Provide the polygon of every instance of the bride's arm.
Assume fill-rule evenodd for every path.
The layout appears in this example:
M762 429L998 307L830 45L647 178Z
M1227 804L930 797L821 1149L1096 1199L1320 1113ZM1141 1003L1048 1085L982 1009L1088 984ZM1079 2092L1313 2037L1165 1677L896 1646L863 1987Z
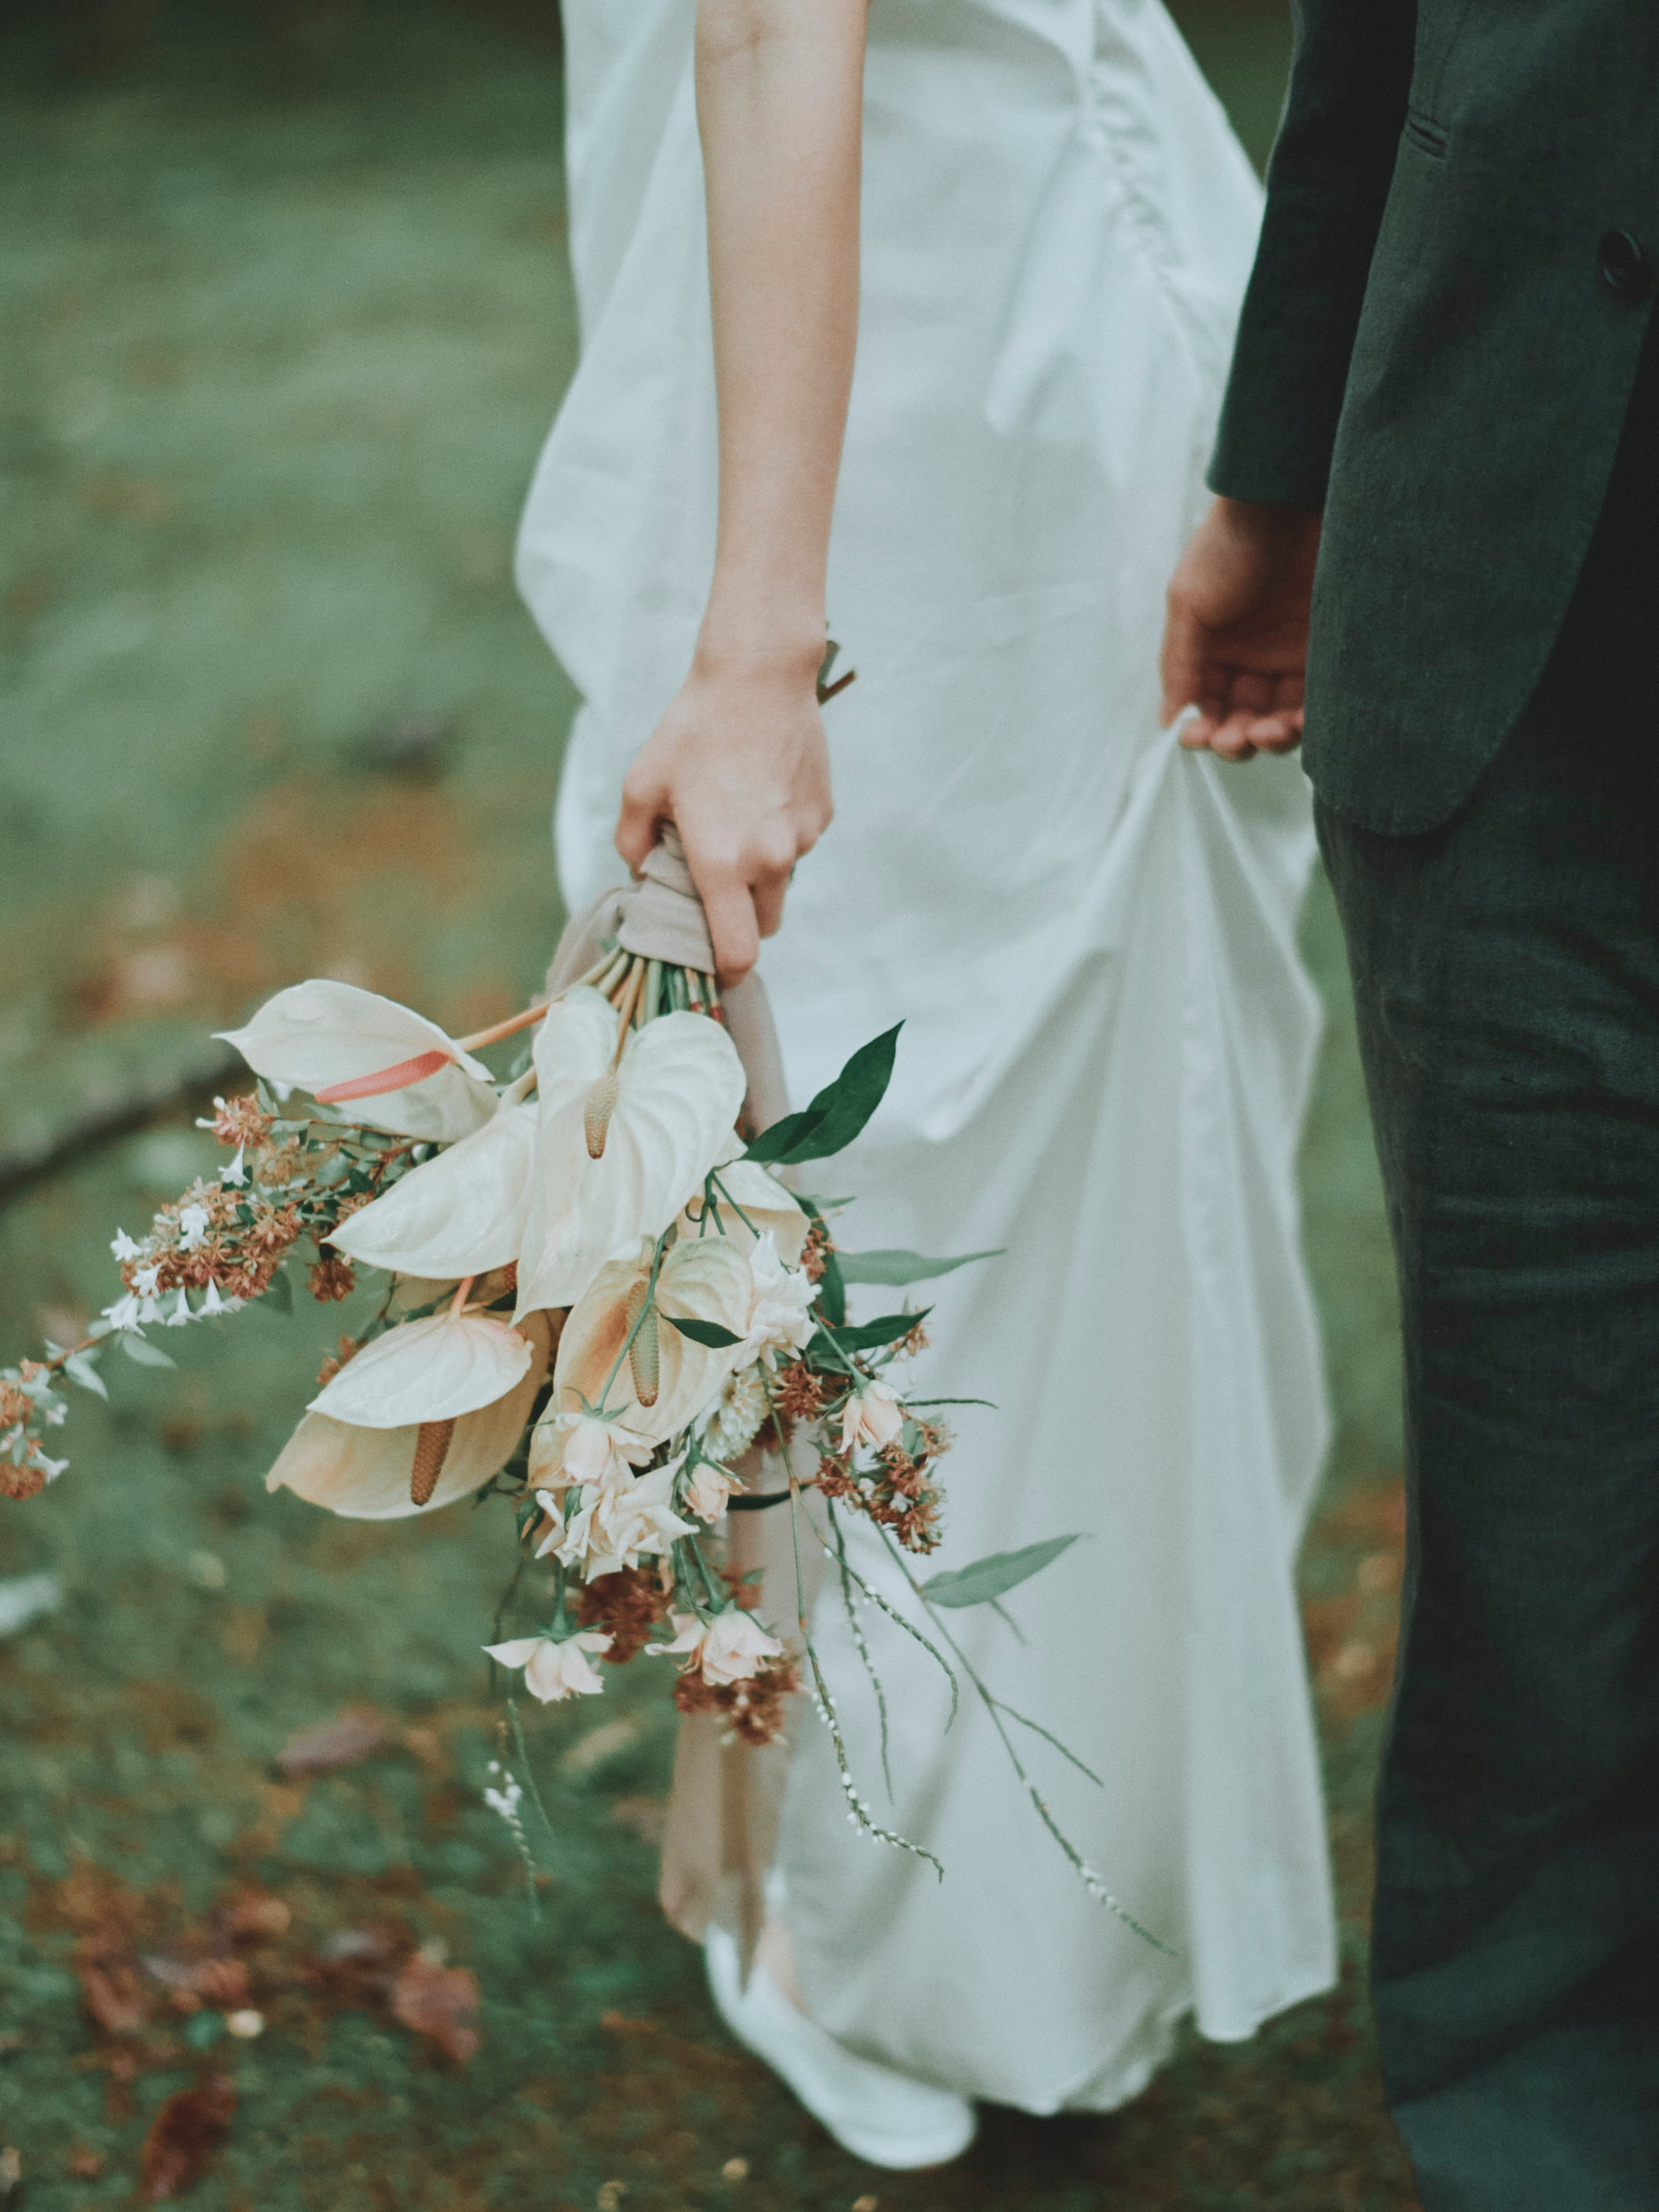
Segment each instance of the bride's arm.
M637 867L665 818L676 822L709 917L722 979L734 981L754 964L760 937L778 928L790 870L831 819L831 787L815 682L825 644L825 593L829 530L855 348L858 292L858 207L866 0L698 0L696 38L698 105L706 182L719 435L719 517L714 578L689 677L628 774L616 841L624 859Z

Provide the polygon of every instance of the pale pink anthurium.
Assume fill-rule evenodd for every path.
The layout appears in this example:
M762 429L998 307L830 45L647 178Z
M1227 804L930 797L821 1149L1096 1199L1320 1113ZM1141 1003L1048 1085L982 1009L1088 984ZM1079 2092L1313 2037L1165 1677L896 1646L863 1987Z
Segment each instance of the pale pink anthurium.
M433 1322L417 1322L392 1330L355 1356L313 1402L267 1477L267 1488L288 1487L305 1501L345 1517L379 1519L437 1509L475 1491L506 1463L522 1435L550 1355L550 1331L545 1317L533 1314L513 1330L496 1321L485 1327L518 1339L518 1346L480 1342L477 1316L439 1317L455 1334L430 1364L420 1347L433 1344ZM411 1492L419 1456L442 1443L430 1494L419 1502ZM388 1344L356 1392L336 1394L336 1386ZM413 1358L398 1339L416 1338ZM430 1409L448 1404L463 1409L448 1415Z
M343 982L315 978L277 993L242 1030L220 1033L241 1052L255 1072L273 1082L306 1091L361 1125L445 1143L465 1137L495 1114L497 1102L488 1070L428 1019L381 995Z
M748 1084L740 1059L723 1026L703 1015L679 1011L650 1020L630 1037L617 1058L618 1010L592 988L578 986L549 1010L534 1048L540 1094L534 1189L519 1262L518 1312L574 1305L604 1263L666 1229L727 1148Z
M740 1348L710 1348L687 1339L665 1317L713 1323L741 1340L747 1331L752 1300L751 1276L748 1260L726 1239L677 1241L664 1256L654 1294L658 1312L641 1325L634 1357L623 1354L649 1276L653 1244L642 1239L631 1256L605 1264L570 1314L560 1339L550 1403L532 1435L529 1465L532 1484L559 1491L580 1479L567 1464L573 1448L596 1455L608 1442L609 1454L598 1479L611 1479L649 1455L649 1449L684 1431L716 1402ZM602 1425L612 1431L609 1440L595 1433Z
M453 1280L488 1273L518 1260L530 1202L537 1112L534 1104L503 1102L503 1108L486 1125L405 1174L386 1194L348 1218L329 1240L351 1259L393 1271Z
M605 1684L592 1664L588 1654L603 1654L613 1640L608 1632L583 1631L558 1640L549 1635L521 1638L483 1647L489 1655L511 1669L524 1668L526 1687L541 1702L561 1701L574 1694L602 1694Z

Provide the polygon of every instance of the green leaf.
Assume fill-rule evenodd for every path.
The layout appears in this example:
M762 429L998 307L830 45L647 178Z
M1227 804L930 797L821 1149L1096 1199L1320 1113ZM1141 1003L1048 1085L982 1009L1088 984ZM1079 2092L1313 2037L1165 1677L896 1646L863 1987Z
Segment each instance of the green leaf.
M816 1302L825 1319L833 1327L842 1327L846 1319L846 1303L844 1279L834 1250L825 1251L822 1269L817 1288Z
M887 1090L902 1023L857 1049L833 1079L801 1111L785 1117L753 1141L744 1157L763 1164L790 1164L826 1157L845 1148L863 1130Z
M693 1318L682 1319L663 1313L658 1308L661 1317L666 1320L683 1335L695 1342L710 1348L726 1348L740 1344L743 1340L718 1324Z
M177 1364L171 1356L140 1335L123 1330L119 1337L121 1349L127 1357L141 1366L172 1369Z
M894 1341L908 1333L921 1324L931 1311L930 1308L917 1311L887 1315L860 1325L837 1329L834 1333L835 1341L844 1351L859 1351L872 1349Z
M960 1609L996 1600L1050 1564L1078 1540L1076 1533L1043 1540L1011 1552L992 1554L960 1570L938 1571L919 1586L923 1595L931 1604Z
M278 1267L262 1296L271 1308L280 1313L291 1315L294 1310L294 1302L292 1280L285 1267Z
M885 1249L859 1253L841 1252L837 1255L844 1281L899 1287L941 1276L977 1261L1000 1256L1002 1247L949 1258L932 1258L902 1249Z
M84 1352L76 1352L64 1362L64 1372L81 1386L107 1401L109 1394L103 1377L98 1373L90 1356Z

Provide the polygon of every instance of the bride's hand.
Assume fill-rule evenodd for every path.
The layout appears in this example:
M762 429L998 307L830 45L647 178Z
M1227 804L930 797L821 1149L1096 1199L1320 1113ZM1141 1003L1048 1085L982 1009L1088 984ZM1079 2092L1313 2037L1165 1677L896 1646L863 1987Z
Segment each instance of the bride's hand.
M615 843L625 862L637 871L666 820L676 824L709 921L720 979L726 986L740 980L756 964L759 939L778 931L791 871L826 827L833 811L827 754L816 687L819 655L773 663L722 663L700 652L690 674L626 779Z

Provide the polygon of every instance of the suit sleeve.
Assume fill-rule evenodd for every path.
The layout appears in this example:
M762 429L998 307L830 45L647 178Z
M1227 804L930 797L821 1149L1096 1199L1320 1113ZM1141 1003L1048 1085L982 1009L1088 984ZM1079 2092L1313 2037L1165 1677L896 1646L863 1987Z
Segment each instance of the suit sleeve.
M1256 260L1243 306L1210 483L1216 492L1243 501L1322 508L1354 340L1405 116L1415 40L1417 0L1292 0L1296 37L1288 94L1268 173L1268 196Z

